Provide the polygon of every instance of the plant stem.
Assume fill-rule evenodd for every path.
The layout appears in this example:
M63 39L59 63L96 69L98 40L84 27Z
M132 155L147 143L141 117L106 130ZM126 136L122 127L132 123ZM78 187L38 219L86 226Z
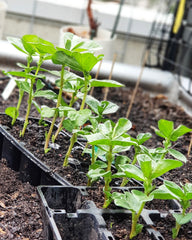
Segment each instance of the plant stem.
M27 112L25 118L25 120L22 131L21 130L20 136L23 137L25 133L26 129L28 125L28 120L31 108L33 97L33 88L37 74L38 74L40 67L43 61L43 57L40 57L39 62L38 62L36 71L34 76L31 80L30 90L28 99L28 103Z
M65 116L62 117L57 130L52 139L52 140L54 143L58 135L61 131L63 127L62 128L63 124L64 119L65 121ZM74 93L70 102L69 107L73 107L71 106L73 105L75 101L74 100L75 98Z
M51 125L49 129L49 131L46 137L46 139L44 147L44 152L46 152L48 148L49 143L51 136L51 135L53 131L54 125L58 116L58 112L56 110L54 116L55 117L53 117ZM61 80L59 92L57 100L56 108L60 108L59 107L61 103L62 95L64 80L64 70L65 66L63 65L62 64L61 75Z
M70 142L70 145L64 160L63 166L67 166L68 164L68 157L70 156L72 148L73 148L73 146L77 139L77 133L73 133L72 138ZM85 105L86 98L88 91L88 90L89 74L85 73L84 74L85 81L84 90L84 94L82 102L80 108L80 110L83 110Z
M137 214L134 212L132 214L132 224L131 228L130 237L129 235L130 239L131 239L137 235L136 229L138 220L145 205L145 203L144 201L141 205L141 206Z
M24 92L25 91L19 88L19 97L16 109L15 115L13 119L12 120L12 124L13 126L17 118L17 114L18 115L21 104L23 98ZM30 62L29 60L27 63L27 72L25 68L25 71L27 74L29 72ZM25 78L25 83L27 80L27 78Z
M88 80L89 76L89 75L85 73L84 74L85 82L84 89L84 93L82 101L80 108L80 110L83 110L85 105L87 95L88 91L88 86L89 78Z
M105 194L110 192L110 190L111 176L110 178L108 177L105 178L104 194L104 201L103 208L107 208L108 207L110 203L108 195L109 194ZM113 148L111 145L108 153L107 155L106 153L107 165L108 163L107 167L106 172L108 171L111 172L111 168L113 157L112 152Z
M120 187L124 187L128 182L130 180L126 177L123 177L122 183L121 183ZM134 157L134 158L131 164L134 165L135 165L137 160L137 155L139 154L135 154Z
M95 162L95 147L96 146L92 145L92 159L91 164L92 166ZM91 186L91 178L89 178L88 181L87 186Z
M68 166L68 159L71 153L73 147L77 139L77 133L73 133L73 134L70 140L70 145L66 154L65 157L63 164L63 168L64 167Z

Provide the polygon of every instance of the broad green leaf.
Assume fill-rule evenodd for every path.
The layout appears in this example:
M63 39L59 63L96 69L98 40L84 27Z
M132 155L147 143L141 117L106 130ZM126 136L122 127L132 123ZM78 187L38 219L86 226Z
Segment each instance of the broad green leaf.
M77 111L73 108L68 106L68 105L66 106L60 106L59 109L59 114L60 116L64 116L67 117L69 111Z
M112 145L118 145L124 147L133 146L137 146L137 143L133 142L135 141L132 141L130 137L125 138L123 137L118 137L120 138L111 141L112 143Z
M108 120L104 123L103 124L99 124L99 126L98 126L101 133L105 136L107 136L111 141L112 129L112 125L110 120Z
M122 164L124 165L119 165L119 167L121 170L121 171L125 172L126 176L130 178L133 178L140 181L144 181L144 176L141 170L137 167L133 165L129 164Z
M128 164L126 163L131 163L131 159L124 155L120 155L116 157L115 162L115 166L118 170L119 166L119 165Z
M72 121L69 119L65 119L63 122L63 126L67 131L72 132L73 132L73 131L75 128L76 127L74 121Z
M187 162L187 160L185 156L181 153L178 151L174 149L168 149L168 151L170 154L171 155L177 159L185 163Z
M150 134L152 133L140 133L140 135L139 133L137 137L138 143L139 145L143 144L145 142L149 139L150 139L152 135Z
M28 54L26 51L20 38L11 37L7 37L8 42L10 43L17 49L25 54Z
M134 196L134 198L138 200L138 201L143 203L144 202L152 201L153 200L153 196L151 195L147 196L144 192L137 190L133 190L131 191Z
M91 110L87 109L82 109L84 110L74 111L69 111L68 115L69 119L75 122L76 127L78 127L82 126L85 122L89 120L89 118L91 115Z
M106 114L111 114L116 112L119 108L119 106L114 103L113 103L109 101L102 101L100 106L98 107L99 111L99 113L103 115Z
M111 141L106 138L103 134L99 133L94 133L96 134L87 135L85 136L87 139L89 143L89 144L96 145L107 145L105 144L110 145L111 143Z
M72 57L77 61L80 67L82 72L90 72L95 65L102 59L102 56L100 55L96 57L91 53L86 53L88 52L84 53L74 52L73 54L72 52ZM74 70L76 70L75 68Z
M98 100L90 95L87 95L86 100L86 104L97 114L99 114L98 109L98 107L100 103ZM80 97L78 94L78 97L82 99L83 98L83 94L82 93Z
M176 128L173 132L171 136L171 139L169 140L174 141L178 140L178 138L187 133L192 131L192 129L189 128L183 125L179 125L181 126L178 126L178 128Z
M150 179L152 171L152 161L150 157L148 155L144 154L141 154L137 156L137 159L139 163L144 176L145 177L149 179Z
M101 45L94 41L90 40L84 40L76 35L73 34L69 32L65 32L63 36L64 46L67 50L76 51L86 51L86 50L90 51L94 51L102 49Z
M21 39L23 45L25 49L28 53L28 54L32 56L32 55L36 55L36 51L34 47L26 40L24 39L27 38L28 35L24 35Z
M7 107L5 110L5 114L9 116L14 119L15 117L16 119L19 115L19 112L18 112L16 107Z
M16 82L19 88L28 93L30 92L30 84L28 82L16 80Z
M104 169L108 166L107 165L105 162L101 161L97 161L89 167L91 168L89 169L100 169L98 168L102 169Z
M51 90L42 90L35 92L34 97L43 97L49 99L57 99L57 97L58 97L56 93Z
M43 117L52 118L54 116L56 108L55 110L55 108L51 108L46 106L42 106L41 109L41 116Z
M164 186L160 186L159 189L154 190L150 195L151 195L155 198L153 199L161 199L165 200L174 199L178 199L177 196L176 196L172 194L171 195L169 190L168 192L168 189L163 185Z
M104 80L106 79L102 80L93 79L89 82L91 83L91 87L123 87L124 85L114 80Z
M162 175L167 172L171 170L172 169L174 169L182 166L184 164L181 162L176 160L170 159L163 159L157 162L158 163L153 163L153 169L152 173L151 178L154 179L161 176Z
M21 77L26 78L30 78L28 79L35 78L45 78L45 76L41 74L40 74L36 76L34 76L34 74L22 72L13 71L9 71L11 72L7 72L13 76Z
M172 214L174 218L175 218L177 223L181 225L185 224L192 220L192 211L191 213L187 213L184 217L180 212L180 214L178 213L174 213Z
M166 120L164 119L160 119L158 122L158 126L160 131L164 136L165 137L169 139L170 139L172 133L174 129L174 123L171 121Z
M165 186L170 192L171 195L172 193L177 196L179 197L177 198L183 199L184 197L184 193L180 187L175 183L171 181L165 180L164 183Z
M112 138L114 139L119 137L120 136L124 133L131 129L132 125L132 123L130 122L131 121L125 118L120 118L116 124L113 130Z
M27 48L28 47L31 46L33 50L34 48L40 55L44 55L50 53L48 54L53 54L56 50L53 44L50 42L39 37L35 35L24 35L22 38L23 43L26 48L26 44L28 44Z
M185 194L185 199L187 200L191 200L192 198L192 183L186 183L184 187L183 187Z
M129 192L121 193L114 192L116 193L112 193L112 197L114 200L115 205L121 207L125 209L127 209L133 212L138 212L141 206L142 202L141 202L136 199L135 198L133 194Z
M92 169L88 171L87 176L90 178L97 179L95 178L105 177L109 174L111 174L110 171L107 171L107 172L103 169L97 168L99 169Z
M36 89L37 91L43 88L45 85L39 78L36 83Z
M113 148L112 152L114 153L118 153L123 152L130 150L130 146L121 146L115 145Z

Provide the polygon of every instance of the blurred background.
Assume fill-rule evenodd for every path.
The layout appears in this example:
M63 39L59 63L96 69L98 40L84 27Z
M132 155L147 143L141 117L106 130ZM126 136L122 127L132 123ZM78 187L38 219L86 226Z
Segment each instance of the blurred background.
M153 40L153 47L158 49L159 41L163 41L168 39L174 12L177 2L176 0L136 0L116 0L112 1L106 0L93 0L91 5L93 17L97 21L99 25L98 29L103 29L110 31L109 36L115 38L114 44L109 50L105 52L105 60L111 60L116 53L117 55L117 61L120 62L136 65L140 65L144 51L149 41ZM68 25L81 25L85 26L89 24L88 21L87 10L88 0L1 0L0 2L4 2L6 5L6 12L4 26L2 26L2 39L5 40L7 36L21 37L25 34L35 34L56 44L59 44L60 34L61 28ZM156 58L154 55L151 60L156 65ZM162 51L164 50L164 46L162 46Z

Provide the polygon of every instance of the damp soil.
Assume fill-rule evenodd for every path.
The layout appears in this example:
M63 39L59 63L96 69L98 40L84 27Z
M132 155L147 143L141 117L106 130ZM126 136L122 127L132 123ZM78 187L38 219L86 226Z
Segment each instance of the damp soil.
M14 171L7 167L5 159L1 159L0 164L0 226L0 240L11 240L9 239L17 240L43 240L42 221L40 207L40 203L36 192L36 188L32 186L28 183L22 183L19 179L18 173Z
M59 135L59 138L56 143L61 147L59 149L51 149L45 157L43 150L45 131L47 131L46 127L38 125L38 123L32 119L27 129L24 139L19 138L19 132L22 128L21 121L17 121L14 127L11 126L9 118L4 116L0 120L1 124L9 124L9 130L17 137L19 141L25 142L26 148L39 158L54 171L65 177L70 182L75 185L86 185L87 179L85 172L87 171L90 160L90 156L86 154L82 156L82 148L76 146L73 151L71 157L71 163L69 167L65 169L62 166L63 161L66 150L69 143L70 137L62 134ZM133 125L131 131L129 132L131 136L135 137L142 132L149 132L152 134L152 138L146 143L147 146L153 148L153 147L162 146L162 140L154 134L153 127L157 127L158 120L163 119L174 121L176 127L181 124L185 125L188 127L192 128L192 117L187 114L182 108L169 102L165 96L159 95L152 97L147 93L140 89L139 88L129 117ZM188 152L191 135L187 134L178 140L174 147L174 148L183 153L188 159L187 163L178 169L170 171L169 174L165 174L164 179L173 180L178 183L183 182L181 183L192 182L191 168L192 170L191 151L188 156ZM120 107L117 113L107 116L116 122L118 118L126 116L127 109L129 105L132 94L132 89L128 88L122 89L116 88L110 90L110 91L107 99L119 105ZM18 95L18 89L16 88L8 100L4 101L0 95L0 112L3 112L7 106L16 106ZM27 97L25 94L19 117L24 117L26 109ZM40 98L36 101L41 105L55 106L54 102ZM94 90L94 95L102 99L103 97L103 90L99 88ZM2 92L8 80L0 81L0 92ZM37 117L39 116L35 108L33 106L31 113L31 117ZM74 164L74 159L77 159L76 164ZM26 238L17 238L21 240ZM28 239L36 239L32 237ZM168 237L164 239L172 239ZM117 237L116 239L121 239Z

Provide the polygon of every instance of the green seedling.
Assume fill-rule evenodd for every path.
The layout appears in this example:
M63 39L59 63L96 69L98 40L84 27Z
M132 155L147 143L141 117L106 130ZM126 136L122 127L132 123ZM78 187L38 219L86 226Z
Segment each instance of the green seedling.
M128 120L124 118L120 118L116 124L114 124L109 120L104 123L100 124L99 123L98 130L100 130L96 133L84 136L87 138L89 144L96 146L104 151L105 153L106 162L99 161L99 160L94 163L90 169L88 173L88 177L94 181L102 177L103 177L105 182L104 191L105 199L103 207L106 208L110 204L111 200L111 191L110 184L112 180L112 178L116 178L117 174L112 175L112 163L115 159L115 154L118 153L129 150L130 146L123 146L122 144L125 140L125 139L129 140L130 138L127 132L132 126L131 122ZM130 145L132 144L131 142Z
M20 90L20 94L17 106L13 113L11 114L9 108L6 112L11 115L12 115L13 119L12 123L13 125L19 114L19 109L23 96L24 92L28 92L28 104L27 111L25 116L25 120L22 131L21 130L20 136L24 136L28 124L28 120L33 99L37 94L45 96L46 94L44 91L42 94L42 84L40 79L45 77L43 75L39 75L40 68L43 62L50 59L52 54L56 51L53 44L45 40L34 35L24 35L21 40L14 38L9 38L9 41L19 50L27 55L27 66L21 64L17 64L24 69L23 72L8 72L10 75L22 78L24 78L16 80L18 86ZM30 67L32 60L32 56L38 56L39 58L38 62L36 67ZM38 80L35 94L33 89L37 79ZM35 70L34 74L30 73Z
M163 185L158 188L160 189L155 190L153 193L154 198L167 200L168 199L174 199L178 200L182 208L182 212L180 213L172 213L174 218L175 218L176 224L175 228L172 229L172 235L173 239L177 238L180 229L182 225L187 223L191 221L192 219L192 212L187 212L187 209L191 206L192 194L192 185L191 183L187 183L184 185L181 184L181 187L179 186L175 183L174 182L165 180Z
M90 124L88 124L80 130L77 133L82 136L99 132L98 125L99 127L99 124L104 122L108 120L105 117L104 119L104 115L109 114L111 114L117 111L119 107L115 104L111 102L107 101L103 101L99 102L98 100L93 97L88 95L86 99L86 103L91 109L94 113L96 115L89 117ZM102 157L105 153L102 149L97 147L94 145L92 145L91 149L89 149L87 148L88 144L89 143L87 143L84 150L84 153L90 153L92 158L90 168L91 169L93 164L94 164L98 156ZM89 177L88 184L86 185L90 186L91 184L91 180Z
M91 40L87 42L76 36L71 33L66 33L64 36L64 48L57 48L57 51L53 54L52 59L53 63L59 65L61 65L60 83L60 87L57 102L56 108L60 107L63 89L65 82L64 70L66 66L74 70L80 71L84 73L84 92L88 91L87 87L87 82L89 78L89 74L88 74L96 63L101 60L101 56L95 57L93 53L85 52L86 51L92 51L97 50L101 48L100 45ZM47 135L44 147L44 151L47 152L48 146L52 133L55 122L58 116L56 111L49 130L49 131ZM81 107L81 111L84 107L84 103L82 103ZM64 119L62 119L60 126L61 126ZM55 137L53 137L53 140L55 140Z
M185 162L186 161L186 157L181 153L178 151L174 149L172 149L172 143L176 141L182 136L187 133L192 131L192 129L189 128L183 125L179 125L178 127L174 129L174 122L163 119L162 119L158 121L158 129L155 128L155 133L160 137L164 139L163 142L163 144L164 148L158 148L154 150L156 151L151 151L152 154L156 155L158 161L158 158L163 158L168 154L170 154L172 156Z
M92 113L91 110L87 109L81 109L83 110L75 111L77 110L69 111L67 114L67 119L64 120L63 123L64 128L70 132L74 133L73 134L70 140L70 144L67 152L65 156L65 158L63 164L64 167L68 166L68 159L71 153L72 149L74 145L77 140L77 134L76 130L80 129L80 127L84 125L90 117Z
M31 62L32 64L33 58L31 58L35 55L35 51L34 50L27 47L27 42L25 42L24 37L20 39L21 38L16 38L8 37L7 40L16 48L23 53L26 54L27 58L27 66L24 66L24 70L27 75L28 72L29 74L31 70L30 67ZM4 112L12 118L12 124L13 126L15 122L19 115L19 111L23 97L24 92L23 89L19 88L19 98L16 107L8 107ZM5 72L3 73L12 77L11 73L5 73ZM27 80L27 76L25 79L25 83Z
M162 159L156 162L152 159L146 154L141 154L137 156L137 160L140 166L129 164L118 165L121 170L120 174L123 172L128 178L132 178L139 181L143 182L144 192L136 190L132 190L129 194L128 192L122 193L113 193L112 196L116 205L127 209L132 212L132 224L131 228L130 239L131 239L141 232L143 226L140 224L138 224L138 220L145 205L147 201L152 201L153 197L152 193L156 187L153 183L153 180L161 176L167 172L178 167L182 166L183 162L173 159Z

